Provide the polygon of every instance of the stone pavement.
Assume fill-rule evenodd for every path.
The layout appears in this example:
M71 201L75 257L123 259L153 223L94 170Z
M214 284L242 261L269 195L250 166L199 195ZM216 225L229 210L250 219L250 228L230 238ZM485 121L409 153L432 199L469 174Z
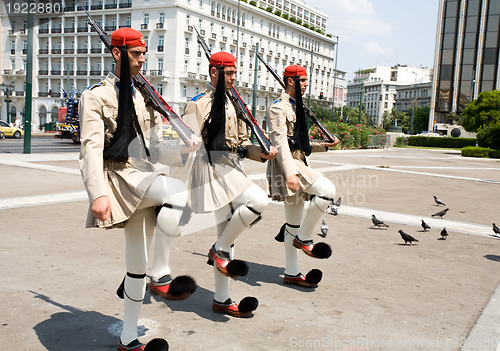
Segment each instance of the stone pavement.
M200 216L196 223L188 225L176 242L172 255L172 266L175 274L191 274L196 280L199 288L188 301L165 302L147 294L141 320L142 341L164 336L174 350L500 350L500 242L491 229L492 222L500 223L500 164L498 160L461 158L456 150L386 149L365 151L337 151L312 155L309 163L334 181L342 201L338 216L323 215L330 229L326 240L335 252L329 260L316 260L301 254L300 265L304 273L313 268L320 268L324 274L320 287L313 291L282 285L284 250L273 238L284 221L283 207L278 203L270 203L261 222L241 235L236 245L236 256L249 262L250 273L231 283L232 298L237 301L246 296L256 296L260 303L253 319L238 319L212 313L213 281L212 267L206 265L206 254L216 237L210 216ZM0 154L0 176L2 187L0 198L1 247L0 266L2 281L0 288L1 315L0 338L11 350L116 350L123 303L114 294L124 274L123 239L121 230L84 229L87 198L78 170L76 153L62 154ZM264 165L245 160L247 174L261 186L265 186ZM451 210L442 220L431 216L439 209L431 196L436 194ZM398 233L399 228L416 237L419 243L405 246ZM372 213L389 224L389 229L371 229ZM423 218L433 229L421 233L420 222ZM447 240L439 240L443 226L450 232Z

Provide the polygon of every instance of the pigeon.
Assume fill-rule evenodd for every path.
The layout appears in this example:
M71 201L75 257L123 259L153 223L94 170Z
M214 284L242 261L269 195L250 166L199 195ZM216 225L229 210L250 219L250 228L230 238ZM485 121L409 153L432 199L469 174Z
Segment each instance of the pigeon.
M425 232L429 229L431 229L431 228L428 224L423 221L425 220L422 220L421 225L423 229L424 233Z
M390 227L382 221L376 218L376 217L373 213L372 218L373 225L372 228L376 226L378 228L383 227L388 227L386 228Z
M409 241L410 245L411 246L412 246L412 242L414 241L418 242L419 241L410 235L406 233L402 230L399 230L399 232L402 238L405 242L405 246Z
M327 213L335 216L338 215L338 211L336 207L332 204L330 204L325 211Z
M320 228L321 232L321 234L317 234L320 236L324 238L327 236L328 230L328 226L325 221L326 220L322 220L322 223Z
M434 197L434 201L435 201L437 206L441 205L446 206L445 203L444 203L440 200L436 197L438 196L432 196Z
M496 223L491 224L493 225L493 228L492 228L494 232L496 235L500 235L500 228L499 228L494 224Z
M448 210L449 212L449 208L445 208L445 209L434 214L432 214L432 217L437 216L441 218L442 220L442 218L447 212Z
M448 233L446 229L446 228L443 228L440 234L443 240L446 240L447 235L448 237Z
M340 196L337 201L333 202L333 203L336 207L340 207L342 202L342 198Z

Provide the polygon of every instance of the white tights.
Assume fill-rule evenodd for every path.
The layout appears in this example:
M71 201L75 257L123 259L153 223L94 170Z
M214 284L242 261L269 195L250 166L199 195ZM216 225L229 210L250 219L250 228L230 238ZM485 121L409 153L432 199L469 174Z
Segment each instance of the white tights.
M256 185L252 185L231 203L235 212L231 215L231 210L229 204L215 211L215 215L217 224L217 231L218 239L215 245L216 250L221 250L229 253L232 260L234 252L234 244L238 236L258 218L258 213L262 213L268 204L267 193ZM230 297L229 292L230 278L219 272L214 265L215 287L215 294L214 299L220 302L224 302Z
M157 280L163 276L171 273L169 263L170 251L173 239L179 235L178 223L182 214L182 209L185 205L187 200L187 190L185 184L178 180L161 175L156 177L146 193L138 208L125 224L125 255L126 271L131 274L125 277L124 292L124 319L120 342L125 345L138 338L137 327L140 311L144 297L146 285L145 275L148 262L148 250L154 233L156 232L154 258L151 274L152 280ZM173 208L163 206L156 217L155 208L167 204L172 205Z
M301 272L298 266L298 249L293 246L293 239L297 235L302 241L313 240L312 234L321 217L333 198L334 198L336 189L334 184L325 177L320 177L311 185L307 188L303 190L303 192L314 196L307 209L304 209L304 194L300 191L293 196L286 198L284 202L285 214L287 225L285 229L285 247L286 261L285 274L290 275L295 275Z

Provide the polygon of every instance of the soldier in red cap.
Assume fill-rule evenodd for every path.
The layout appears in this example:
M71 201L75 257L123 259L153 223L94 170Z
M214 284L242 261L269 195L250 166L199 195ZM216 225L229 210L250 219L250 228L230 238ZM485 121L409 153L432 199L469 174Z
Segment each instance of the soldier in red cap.
M194 291L196 286L192 278L183 276L172 279L169 264L170 247L174 238L179 235L178 223L187 200L187 189L183 182L166 176L165 171L157 167L158 162L175 166L182 166L186 155L200 147L202 138L194 137L188 146L176 146L163 142L161 123L161 116L148 106L142 93L134 87L132 77L139 73L145 61L146 45L142 33L130 28L120 28L111 34L112 54L116 63L115 71L109 73L105 80L87 89L82 95L79 106L79 113L81 117L81 150L79 163L83 179L89 196L90 205L86 227L124 228L126 247L125 251L126 275L117 293L124 299L124 320L118 350L144 350L144 345L138 341L137 324L146 289L146 271L148 260L148 247L155 232L155 252L149 287L152 294L168 299L184 299Z
M249 317L257 307L258 301L253 297L246 297L238 304L231 299L229 291L230 278L247 275L248 267L244 261L233 259L234 242L243 231L257 222L269 202L265 191L248 179L241 165L241 159L245 157L261 162L275 158L277 150L273 147L269 155L265 155L259 146L250 143L246 126L242 120L238 119L233 103L227 98L226 91L231 89L236 78L236 59L231 53L219 52L211 55L209 68L210 82L206 90L192 99L185 108L184 118L202 137L206 148L198 153L193 163L190 181L190 205L196 213L214 212L217 223L217 231L218 239L208 252L208 263L214 266L215 284L215 294L212 306L214 312L227 314L237 317Z
M285 92L271 106L268 112L270 133L270 140L278 149L279 153L276 159L267 164L267 175L270 196L275 200L284 202L286 223L282 227L275 239L285 243L286 264L284 278L284 284L296 285L311 288L316 288L322 277L322 272L315 268L304 276L298 266L298 254L299 250L314 258L328 258L331 254L331 247L325 243L314 243L312 237L313 229L319 221L322 215L335 196L335 185L320 173L308 166L306 157L312 152L324 152L338 144L338 138L334 143L321 141L310 141L308 132L302 97L308 86L308 79L306 69L298 64L286 67L284 74ZM304 209L305 200L311 200L308 208Z

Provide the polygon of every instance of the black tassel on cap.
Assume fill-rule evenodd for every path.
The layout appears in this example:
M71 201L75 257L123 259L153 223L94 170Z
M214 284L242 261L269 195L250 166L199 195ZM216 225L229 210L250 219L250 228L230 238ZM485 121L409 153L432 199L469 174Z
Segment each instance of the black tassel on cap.
M218 153L220 157L220 152L226 149L225 130L226 113L225 112L225 100L226 96L225 87L225 81L224 66L218 66L218 79L210 114L205 126L207 134L207 144L206 146L211 160L215 160L212 151L219 151Z
M105 147L103 155L104 159L109 159L121 162L126 162L129 156L128 149L129 144L137 135L134 125L133 119L136 113L135 108L133 103L130 73L129 61L127 49L125 45L120 48L120 60L121 64L120 71L120 84L118 104L117 128L108 147Z
M295 78L296 112L296 119L294 133L293 137L297 145L297 149L303 151L307 157L311 154L311 148L304 109L299 77L298 74Z

